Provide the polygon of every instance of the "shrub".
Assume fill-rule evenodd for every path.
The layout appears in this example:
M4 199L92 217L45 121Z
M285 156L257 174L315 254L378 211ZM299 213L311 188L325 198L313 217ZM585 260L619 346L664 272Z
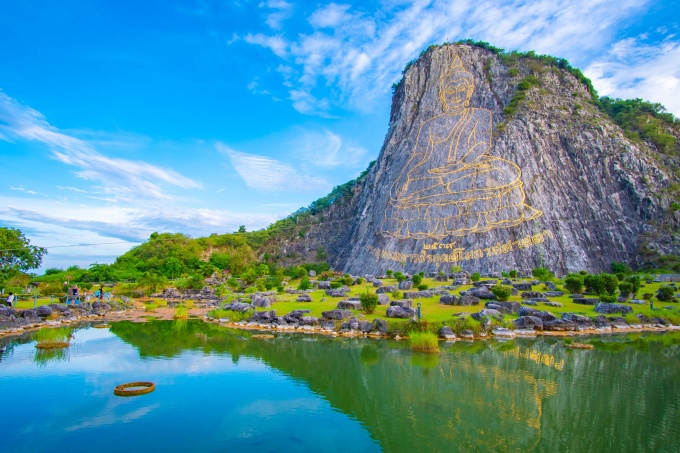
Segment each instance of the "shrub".
M190 309L194 308L194 301L190 299L184 302L184 306L188 309Z
M361 305L364 311L369 314L373 313L378 304L378 294L373 294L365 293L360 295L360 299Z
M336 280L338 281L342 284L346 286L350 286L354 285L354 279L350 276L346 274L346 275Z
M470 276L470 280L473 282L476 282L480 280L481 276L479 272L475 272Z
M482 331L482 326L480 322L469 316L459 316L452 320L447 322L453 331L458 334L464 330L469 330L478 333Z
M455 266L451 266L450 270L452 271L450 272L454 274L462 271L462 267L457 265L453 265Z
M418 286L417 284L417 289L421 291L424 291L428 289L430 287L426 284L419 284Z
M631 283L632 287L631 289L631 293L635 295L640 290L641 284L641 280L640 276L636 275L632 275L628 277L627 277L625 281Z
M564 286L570 293L575 294L580 294L583 288L584 280L581 275L571 274L565 278L564 282Z
M584 277L588 275L588 272L584 270L580 270L582 271L579 271L579 275L584 276Z
M512 270L508 272L510 278L515 279L516 279L518 275L518 271L516 270Z
M53 296L57 297L65 295L63 285L59 282L52 282L48 283L44 283L39 286L39 293L44 296L50 296L55 295Z
M230 312L226 310L222 309L214 309L210 311L206 314L211 318L216 319L225 318L229 317Z
M602 295L599 296L600 301L606 303L613 303L617 302L617 300L616 296L602 294Z
M624 281L624 282L619 283L618 288L619 288L620 296L628 298L632 291L632 284L629 282Z
M629 313L625 315L624 318L627 324L638 324L640 323L640 319L634 314L633 313Z
M670 301L674 300L674 288L673 288L669 286L662 286L664 287L660 287L657 291L657 295L656 296L659 301Z
M630 268L624 263L616 262L612 262L611 265L611 269L613 274L620 274L618 273L624 274L630 272Z
M158 307L158 305L154 303L145 303L145 311L148 312L155 312L155 311Z
M399 272L395 272L397 273L394 273L394 277L399 283L403 282L406 278L406 277L403 273Z
M532 275L541 281L549 281L553 279L554 277L554 273L549 270L548 268L542 267L538 267L533 269L532 270Z
M401 292L397 289L396 289L390 293L393 299L397 299L401 298Z
M298 286L298 290L306 290L311 289L312 285L310 279L307 277L303 277L300 282Z
M227 296L230 292L229 288L224 284L220 285L216 288L216 295L219 297L223 297Z
M333 289L341 288L343 286L341 282L337 281L334 281L330 282L330 287Z
M439 344L437 335L433 333L429 332L412 332L409 334L409 338L412 350L422 352L439 352Z
M498 285L492 286L490 290L496 297L500 301L507 301L512 293L512 288L508 286Z
M257 288L253 286L247 287L244 291L245 294L252 294L256 292L257 292Z
M605 293L605 285L603 280L600 275L586 275L584 279L584 284L587 292L593 294L599 295Z
M601 277L604 284L604 289L608 295L614 295L618 288L619 281L616 275L603 273Z
M226 282L227 285L231 288L235 290L237 290L241 288L241 286L239 282L236 278L232 277L230 277Z
M674 325L680 325L680 313L674 310L664 309L659 309L655 314L659 317L666 320Z
M231 322L235 322L246 321L252 316L252 312L249 310L244 312L230 311L229 312L227 316Z
M393 270L392 269L388 269L386 272L386 276L389 278L391 278L392 274L393 274Z
M419 274L415 274L412 278L412 281L415 286L419 286L422 282L423 277Z
M649 293L644 293L642 297L643 297L644 300L651 300L653 296L653 294Z
M278 287L277 285L277 293L283 293L284 291L284 287L283 285L279 285Z
M357 284L360 285L364 283L365 281L365 279L361 277L358 277L357 280Z

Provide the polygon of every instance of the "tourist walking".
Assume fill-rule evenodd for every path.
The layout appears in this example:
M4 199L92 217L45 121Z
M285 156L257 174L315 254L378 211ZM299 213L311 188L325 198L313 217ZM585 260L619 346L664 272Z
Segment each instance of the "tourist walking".
M9 294L5 302L9 307L13 307L13 305L15 298L13 292L9 292Z

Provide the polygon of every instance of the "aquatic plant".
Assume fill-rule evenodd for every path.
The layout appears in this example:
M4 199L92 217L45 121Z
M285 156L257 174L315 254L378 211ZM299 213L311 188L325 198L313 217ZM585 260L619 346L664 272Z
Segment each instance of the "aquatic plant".
M69 346L71 334L71 329L65 328L56 328L52 329L43 329L38 331L33 334L33 339L37 341L36 348L41 349L45 349L64 348Z
M222 309L213 309L207 313L208 317L215 319L227 318L232 312Z
M145 303L145 311L148 312L155 312L155 311L158 307L158 305L154 303Z
M33 358L33 362L40 367L45 367L48 362L66 362L70 360L70 355L67 348L52 348L50 349L37 349Z
M412 350L422 352L439 352L439 344L438 340L437 335L430 332L412 332L409 336L411 347Z
M183 306L179 306L175 308L175 312L173 316L174 319L188 319L188 308L187 308Z
M190 299L189 299L185 301L183 305L188 309L190 309L194 308L194 301Z

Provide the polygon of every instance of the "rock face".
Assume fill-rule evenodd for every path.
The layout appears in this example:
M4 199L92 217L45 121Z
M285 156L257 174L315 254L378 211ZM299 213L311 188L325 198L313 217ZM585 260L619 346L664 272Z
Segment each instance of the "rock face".
M457 264L470 271L490 273L510 269L530 269L538 265L541 256L546 266L562 274L582 269L607 270L612 261L635 263L644 238L645 246L662 253L680 254L680 212L671 213L672 187L679 182L652 143L628 141L623 132L593 101L586 86L570 73L527 58L503 59L491 51L470 45L456 44L430 47L406 72L394 92L388 133L378 159L343 202L325 212L324 220L309 228L302 246L312 254L319 246L326 250L332 267L355 274L366 273L381 275L387 268L398 268L404 272L432 272ZM531 80L522 98L507 109L522 81ZM463 87L460 92L448 88Z

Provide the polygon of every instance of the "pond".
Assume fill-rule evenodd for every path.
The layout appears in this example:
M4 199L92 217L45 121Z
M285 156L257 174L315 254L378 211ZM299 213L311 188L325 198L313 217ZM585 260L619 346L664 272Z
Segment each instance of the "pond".
M411 352L404 341L336 338L298 334L278 335L274 338L254 338L251 332L228 330L213 324L191 321L118 322L109 329L77 328L70 348L59 352L39 351L29 337L0 340L0 397L3 407L0 452L83 451L256 451L260 452L313 451L438 451L483 452L680 451L680 337L676 334L643 334L586 339L595 343L595 350L567 350L561 340L548 337L507 341L441 343L441 353L432 355ZM115 397L114 386L130 381L153 381L157 390L137 397Z

